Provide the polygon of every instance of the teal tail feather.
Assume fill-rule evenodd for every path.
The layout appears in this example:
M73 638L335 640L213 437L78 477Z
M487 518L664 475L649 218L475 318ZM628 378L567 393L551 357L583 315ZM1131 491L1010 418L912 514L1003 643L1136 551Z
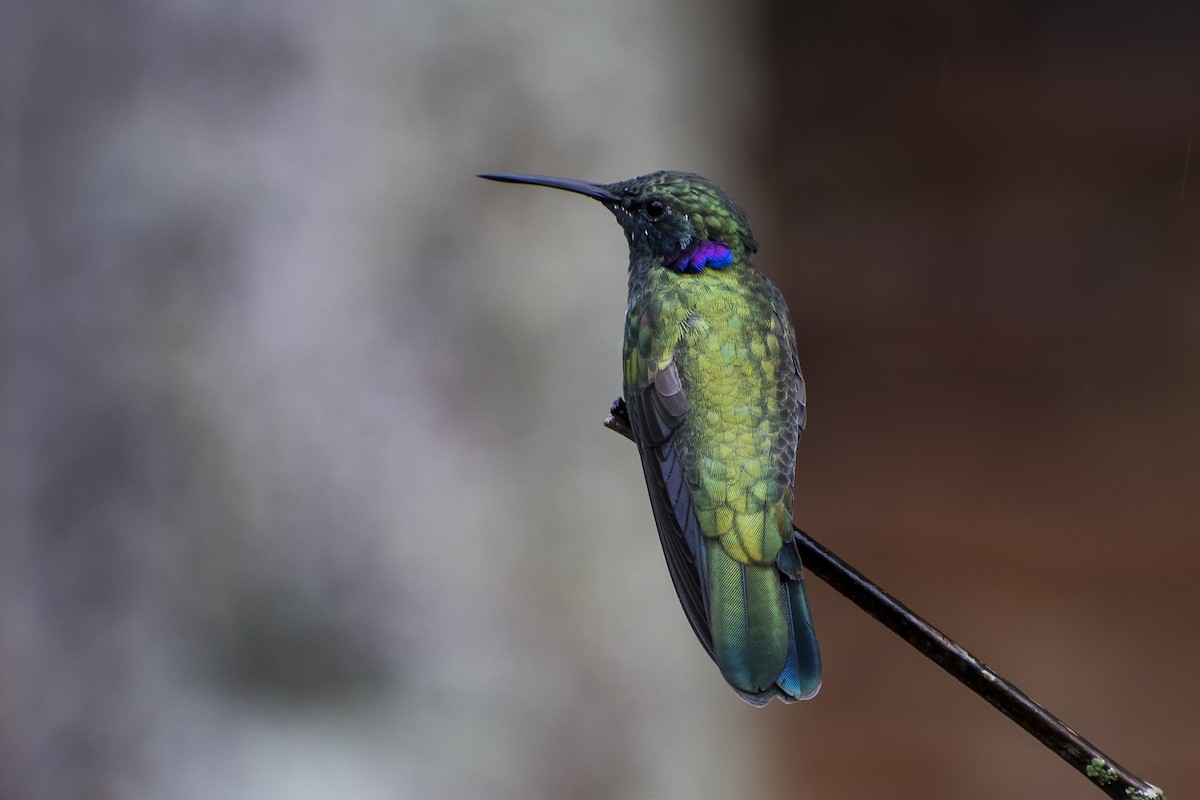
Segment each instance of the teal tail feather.
M778 682L784 702L809 699L817 693L821 684L821 660L804 583L804 576L796 544L792 541L786 543L780 553L778 564L781 574L781 590L790 621L789 632L789 652L787 664Z
M790 620L788 660L778 682L784 702L809 699L818 693L821 683L821 660L810 611L798 554L793 543L788 543L781 553L780 561L794 559L794 570L781 568L783 574L781 589Z

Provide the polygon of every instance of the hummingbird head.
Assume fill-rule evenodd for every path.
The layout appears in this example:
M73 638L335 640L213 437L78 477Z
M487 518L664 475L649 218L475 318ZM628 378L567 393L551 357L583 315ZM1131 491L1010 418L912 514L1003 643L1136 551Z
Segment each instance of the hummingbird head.
M480 176L491 180L547 186L586 195L601 202L614 214L624 230L633 260L650 259L679 272L701 272L706 268L722 269L758 248L744 211L724 191L706 179L694 174L675 171L660 171L607 185L570 179L534 175L486 174Z

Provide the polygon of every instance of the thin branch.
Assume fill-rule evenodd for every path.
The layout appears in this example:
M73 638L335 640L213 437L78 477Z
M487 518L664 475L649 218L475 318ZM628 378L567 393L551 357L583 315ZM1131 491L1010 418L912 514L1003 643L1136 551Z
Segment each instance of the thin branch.
M1162 790L1128 771L932 625L924 620L799 528L794 528L804 566L834 589L899 636L1050 749L1110 797L1120 800L1165 800ZM604 425L635 442L623 400L619 399L613 403Z

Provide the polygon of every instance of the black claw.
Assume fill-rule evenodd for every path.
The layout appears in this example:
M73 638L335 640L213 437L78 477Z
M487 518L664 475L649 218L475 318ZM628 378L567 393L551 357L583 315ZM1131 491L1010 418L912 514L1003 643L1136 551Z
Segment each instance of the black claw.
M624 436L632 441L636 441L631 425L626 405L623 398L617 398L611 405L608 417L604 421L604 426Z

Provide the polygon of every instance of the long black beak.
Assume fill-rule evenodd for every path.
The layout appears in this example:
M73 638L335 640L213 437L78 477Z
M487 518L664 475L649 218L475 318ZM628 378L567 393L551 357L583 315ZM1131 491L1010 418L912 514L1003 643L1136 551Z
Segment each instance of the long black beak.
M607 204L619 204L622 199L603 185L579 180L546 176L518 174L481 174L477 177L502 182L545 186L582 194Z

